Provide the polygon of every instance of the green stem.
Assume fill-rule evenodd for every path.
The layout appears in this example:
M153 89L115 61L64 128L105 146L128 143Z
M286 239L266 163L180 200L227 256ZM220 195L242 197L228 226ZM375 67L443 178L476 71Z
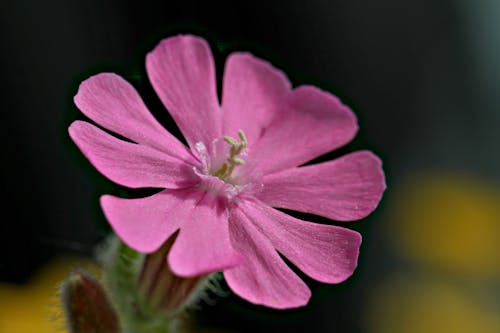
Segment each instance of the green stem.
M140 268L145 256L128 247L117 239L110 247L107 254L104 267L104 283L110 293L112 300L116 307L124 329L124 333L167 333L171 332L175 319L157 311L152 310L142 303L137 291L137 280Z

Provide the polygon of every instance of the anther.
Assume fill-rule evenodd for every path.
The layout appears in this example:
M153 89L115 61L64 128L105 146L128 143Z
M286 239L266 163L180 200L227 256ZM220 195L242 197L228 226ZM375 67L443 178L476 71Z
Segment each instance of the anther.
M247 138L244 132L240 129L238 131L238 135L240 139L241 143L241 146L246 147L248 143Z
M242 165L246 162L242 159L237 157L233 157L229 159L230 162L235 165Z
M224 136L224 141L225 141L233 147L238 147L240 144L237 140L229 136Z

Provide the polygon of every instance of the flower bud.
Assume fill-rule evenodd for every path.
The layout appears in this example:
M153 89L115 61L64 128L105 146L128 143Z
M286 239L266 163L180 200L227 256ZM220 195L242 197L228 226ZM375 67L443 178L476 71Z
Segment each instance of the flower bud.
M158 310L166 314L174 314L185 308L190 303L196 299L196 295L201 291L207 276L203 275L189 278L185 278L174 275L169 266L167 260L167 255L175 239L175 235L169 239L165 243L159 250L145 257L138 281L138 291L139 295L146 306L153 310Z
M61 290L61 296L68 328L71 333L120 333L121 331L118 317L105 292L100 283L89 275L81 271L77 271L70 276L63 284Z

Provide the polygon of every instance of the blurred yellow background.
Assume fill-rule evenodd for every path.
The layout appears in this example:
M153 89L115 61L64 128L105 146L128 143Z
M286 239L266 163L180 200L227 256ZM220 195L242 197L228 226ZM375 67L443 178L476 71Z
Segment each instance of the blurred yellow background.
M65 328L64 319L59 298L59 288L63 280L76 268L81 268L96 275L98 271L96 264L85 258L62 258L53 261L44 266L26 285L16 285L4 283L0 284L0 333L60 333L67 332Z
M461 174L443 172L420 175L393 189L392 200L386 209L389 220L385 232L389 249L399 262L372 287L367 305L364 326L366 332L380 333L403 332L413 333L462 332L489 333L500 332L500 301L499 297L500 249L500 193L497 187L483 180Z

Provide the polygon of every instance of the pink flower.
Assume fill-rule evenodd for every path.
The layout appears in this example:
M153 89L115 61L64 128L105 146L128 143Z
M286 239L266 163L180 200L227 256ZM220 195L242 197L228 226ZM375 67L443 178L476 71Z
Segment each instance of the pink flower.
M188 149L155 120L133 87L116 74L104 73L91 77L82 83L74 100L80 110L99 125L131 141L119 139L85 121L75 121L69 128L70 136L95 167L112 181L131 188L150 187L164 189L156 194L142 199L126 199L105 195L101 199L102 208L114 231L128 246L142 253L152 253L179 229L178 235L167 257L168 263L175 274L186 278L222 270L229 286L236 294L253 303L276 308L291 308L305 305L310 297L310 290L279 256L278 251L311 278L327 283L339 283L348 278L356 268L361 237L358 233L344 228L299 220L271 207L318 214L341 222L362 219L375 209L386 186L380 160L369 151L355 152L332 161L305 166L300 165L348 143L358 130L355 115L334 96L313 86L292 87L286 76L270 64L247 53L232 53L225 64L222 103L218 102L214 64L210 49L205 40L192 36L177 36L163 40L146 58L146 69L152 85L187 140Z

